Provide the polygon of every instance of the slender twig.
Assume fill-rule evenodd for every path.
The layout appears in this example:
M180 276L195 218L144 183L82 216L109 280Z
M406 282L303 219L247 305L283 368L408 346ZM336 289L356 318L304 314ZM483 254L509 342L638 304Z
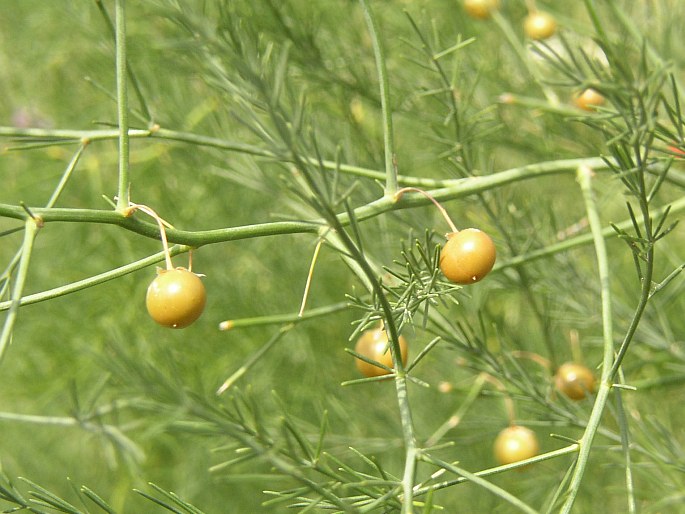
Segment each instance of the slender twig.
M628 514L635 514L637 511L637 507L635 495L635 489L630 451L631 436L628 424L628 420L623 403L623 393L620 388L616 387L615 390L616 408L618 420L620 428L621 442L624 457L626 490L627 494L627 508Z
M469 472L462 468L433 457L425 457L426 460L450 472L461 476L466 480L479 486L508 502L511 506L529 514L538 514L535 510L524 502L512 494L498 486L486 480L477 474Z
M94 276L78 281L41 292L22 297L18 302L22 305L29 305L56 298L92 287L121 277L160 262L164 260L166 256L165 252L160 252L150 256ZM189 251L190 247L179 245L170 248L170 254L173 256ZM0 312L10 308L15 303L12 300L0 302Z
M484 477L508 472L514 469L526 468L536 463L561 457L562 456L572 454L578 451L579 444L571 444L571 445L555 450L541 454L531 458L513 463L486 469L473 473L473 475L480 477ZM468 478L462 476L458 478L415 488L415 496L422 496L430 492L452 487L459 484L467 482Z
M385 188L385 195L389 197L393 197L397 191L398 185L397 177L396 158L394 150L394 141L392 117L392 112L390 106L389 84L383 48L380 38L377 22L374 14L369 4L368 0L360 0L364 13L373 47L380 87L381 108L383 121L386 183Z
M5 356L6 350L10 342L20 306L33 249L34 242L42 223L39 219L29 217L25 223L24 236L21 255L9 306L9 311L5 320L0 337L0 364Z
M162 241L163 251L165 255L166 269L171 271L173 268L166 231L166 228L171 226L163 220L153 209L145 205L133 203L129 202L129 207L125 212L128 217L134 210L139 210L152 217L155 221L158 227L161 241Z
M219 325L219 330L230 330L238 328L289 323L295 323L306 320L329 315L349 308L349 305L346 301L318 308L310 309L300 315L300 313L295 313L244 318L222 321Z
M127 61L127 68L129 80L138 99L138 101L142 110L141 114L143 119L149 123L152 124L153 117L143 94L139 81L130 64ZM106 24L115 40L116 42L116 29L115 25L101 0L96 0L96 5L104 19Z
M197 247L208 244L272 235L303 233L317 233L325 220L274 222L202 231L167 230L167 235L170 241ZM582 160L564 161L562 166L557 163L553 165L538 165L512 169L486 176L455 180L451 186L428 191L436 200L447 201L465 197L486 190L507 185L522 180L562 172L567 172L573 163L577 165L597 161L593 160ZM152 238L159 238L159 231L156 225L131 218L123 217L118 213L105 210L82 209L34 208L34 212L42 217L44 221L83 222L112 224ZM369 219L395 209L413 208L425 205L430 201L422 195L404 196L399 202L385 197L355 209L354 214L358 222ZM27 214L20 206L4 204L0 204L0 216L24 220ZM671 212L678 212L685 207L685 198L673 202ZM559 250L577 245L576 239L567 239L558 245ZM345 212L337 216L343 225L349 224L349 215ZM513 260L509 265L519 265L519 261Z
M304 313L313 275L314 270L318 257L320 250L324 240L320 239L317 243L315 247L314 253L312 258L306 281L300 308L298 312L298 317L302 317Z
M116 74L117 94L117 106L119 137L119 169L117 201L117 210L123 213L129 206L129 137L128 130L129 126L128 111L127 80L126 28L125 17L125 6L126 0L116 0L115 5Z
M216 392L217 395L221 395L230 388L256 363L290 330L295 326L291 323L284 326L277 332L243 364L223 382Z
M412 191L423 195L435 205L447 223L450 228L451 233L455 233L459 232L458 228L457 228L448 214L445 208L438 202L428 193L418 188L412 187L405 187L396 192L396 198L399 200L404 192Z

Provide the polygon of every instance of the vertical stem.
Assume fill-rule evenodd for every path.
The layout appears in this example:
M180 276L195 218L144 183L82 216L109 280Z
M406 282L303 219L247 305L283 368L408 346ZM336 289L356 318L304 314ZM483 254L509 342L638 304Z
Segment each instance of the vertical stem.
M589 223L592 234L598 266L602 312L603 340L603 365L599 388L591 414L583 436L580 441L579 455L570 481L568 495L561 512L567 514L571 511L581 484L589 458L592 442L599 426L612 385L612 365L614 357L613 330L609 267L605 243L602 233L602 225L597 210L596 203L592 189L592 178L593 172L589 167L581 166L577 172L577 178L583 193Z
M414 485L416 470L416 463L419 451L417 447L412 413L408 395L406 372L401 357L401 351L399 345L399 334L393 316L392 308L385 294L383 287L366 259L359 251L347 234L343 230L335 216L332 221L344 244L366 276L378 298L384 319L384 326L390 342L393 365L396 374L395 381L396 392L405 447L405 467L402 482L402 514L413 514L413 506Z
M385 162L386 178L385 195L389 197L393 197L397 191L398 187L396 160L394 149L394 141L392 119L392 114L389 103L389 84L386 67L385 57L379 36L378 26L374 15L369 5L368 0L359 0L362 6L372 42L376 63L378 76L380 85L380 96L383 121L384 137Z
M637 511L637 506L635 496L634 482L632 470L632 465L630 453L630 436L628 424L628 420L623 403L621 388L616 388L616 406L618 421L620 429L621 443L624 455L625 469L625 477L627 496L627 509L629 514L635 514Z
M119 137L119 169L117 203L117 210L122 212L129 207L129 141L128 128L129 124L128 115L126 39L125 12L125 0L116 0L115 7L116 79Z
M7 348L10 342L21 301L27 275L35 238L39 230L41 221L28 216L25 225L24 238L22 248L15 284L11 296L12 303L10 307L0 335L0 363L3 359Z

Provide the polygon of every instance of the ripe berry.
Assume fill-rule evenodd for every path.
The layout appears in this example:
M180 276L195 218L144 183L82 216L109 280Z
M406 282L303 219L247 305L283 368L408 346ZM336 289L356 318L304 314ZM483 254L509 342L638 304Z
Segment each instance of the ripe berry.
M389 346L387 333L380 328L375 328L362 333L355 346L355 352L365 357L382 364L392 369L393 367L392 355ZM387 370L360 359L356 358L356 365L361 374L367 377L375 377L390 374ZM408 347L406 339L400 335L399 342L402 363L406 364L408 356Z
M495 440L494 447L494 452L496 460L502 465L509 464L527 459L533 457L539 453L539 446L537 438L533 431L523 426L512 425L504 429L500 432Z
M544 12L536 11L531 13L525 18L524 25L524 33L530 38L536 40L541 40L549 38L556 32L557 26L555 18L551 15Z
M496 10L499 6L499 0L464 0L463 6L466 12L472 17L478 19L488 19L491 15L492 11Z
M477 229L470 228L448 235L448 240L440 253L440 268L447 279L455 283L464 285L477 282L490 272L494 265L496 258L496 248L491 238L485 233Z
M184 268L180 267L173 269L159 270L157 276L148 287L146 298L146 304L148 312L155 322L163 326L174 328L183 328L194 322L203 312L206 301L206 295L205 288L200 278L194 273Z
M568 362L561 365L557 371L555 377L555 384L557 389L569 398L573 400L582 400L588 393L592 394L595 390L595 378L591 370L584 365L571 362Z
M598 92L592 88L588 88L574 98L575 105L581 109L588 111L594 111L596 107L603 105L605 102L605 98Z

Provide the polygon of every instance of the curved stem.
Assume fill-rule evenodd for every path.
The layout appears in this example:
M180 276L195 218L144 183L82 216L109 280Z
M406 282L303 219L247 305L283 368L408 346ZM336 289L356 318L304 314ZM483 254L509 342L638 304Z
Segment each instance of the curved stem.
M459 231L451 219L446 210L443 206L428 193L421 189L413 187L406 187L399 190L394 196L399 200L404 192L413 191L421 194L431 201L438 209L448 224L451 230L451 233L455 233L459 232Z
M167 225L157 213L151 208L141 204L130 203L129 209L139 210L147 214L153 218L157 224L162 244L165 257L166 267L167 270L173 270L173 265L171 259L168 242L166 234L165 224ZM132 211L128 210L127 215Z

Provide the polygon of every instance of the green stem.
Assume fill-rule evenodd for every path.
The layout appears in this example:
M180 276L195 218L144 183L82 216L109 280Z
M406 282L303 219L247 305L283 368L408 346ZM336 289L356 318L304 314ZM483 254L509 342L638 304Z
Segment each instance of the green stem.
M510 464L490 468L473 473L474 476L483 477L508 472L514 469L524 468L536 463L541 462L578 452L579 444L572 444L566 447L541 454L525 460ZM421 496L430 492L448 488L469 481L464 476L454 479L415 488L415 496Z
M46 205L46 208L52 208L58 200L72 175L73 172L87 144L83 143L79 148L72 158ZM0 297L4 297L5 289L9 283L9 278L20 260L22 251L21 247L15 254L6 268L2 275L0 275L0 279L7 279L0 288Z
M145 258L134 262L88 278L62 286L38 293L25 296L19 299L18 303L23 306L37 303L62 296L95 286L131 273L149 266L164 260L165 256L164 252L160 252ZM184 246L175 246L170 249L170 254L173 256L186 252L191 248ZM9 309L17 302L11 300L9 301L0 302L0 312Z
M552 174L574 172L581 165L585 164L598 171L610 169L604 159L600 157L559 160L538 163L505 170L492 175L457 179L434 179L397 175L398 184L422 188L441 188L467 184L504 173L503 177L511 176L514 181ZM130 129L128 133L130 138L152 138L186 143L262 157L289 161L286 157L260 147L197 134L166 129L156 127L149 130ZM53 130L43 129L20 129L13 127L0 127L0 137L22 137L42 139L51 139L57 142L67 140L79 141L84 140L91 142L116 139L119 135L118 131L110 130L94 130L86 131L62 129ZM380 181L386 178L387 174L379 171L329 160L321 160L311 157L303 157L305 163L356 176ZM680 184L685 185L684 178Z
M628 514L634 514L637 512L631 455L631 443L630 432L628 424L628 420L623 403L623 392L617 387L615 393L617 418L620 428L621 444L624 457L625 469L625 481L626 485Z
M21 256L13 290L9 304L9 309L0 337L0 364L3 359L11 338L21 302L21 298L23 294L26 278L33 249L33 244L40 227L40 219L28 218L25 223L25 230Z
M531 261L552 256L570 249L586 245L593 242L594 235L590 233L579 235L531 252L513 257L506 261L495 265L492 271L497 271L511 267L523 265ZM671 204L671 213L677 213L685 210L685 196ZM607 227L601 230L601 234L606 239L619 236L612 227ZM627 230L633 227L633 222L629 219L615 224L616 227L623 230ZM657 217L665 212L666 207L651 211L653 216Z
M305 233L318 233L320 225L310 222L278 222L206 231L189 232L169 229L167 234L171 240L188 244L193 247L209 244L273 235ZM123 217L112 211L65 209L43 209L37 208L32 210L46 221L106 223L117 225L137 233L153 238L159 238L159 232L155 225ZM22 306L54 298L105 282L163 260L165 256L161 253L99 275L70 284L22 298ZM498 263L492 271L498 271L514 266L520 266L531 261L552 256L570 249L586 245L593 241L593 234L583 234L526 254L513 257L507 261ZM0 204L0 215L21 219L26 218L26 212L19 207ZM671 204L671 214L685 210L685 197ZM604 238L617 237L614 228L608 227L601 231ZM187 251L189 246L178 246L171 249L172 256ZM619 228L628 229L633 225L629 219L616 224ZM13 302L0 302L0 311L8 309ZM632 337L637 326L636 324L628 333ZM388 210L398 205L391 205L388 201ZM657 215L665 209L661 209L652 213ZM279 323L290 320L274 319ZM341 219L341 223L347 223L347 219ZM639 310L644 310L644 304Z
M453 180L450 185L428 191L433 198L440 201L447 201L465 197L490 189L510 184L519 181L552 174L569 172L584 164L590 165L602 163L600 158L557 161L515 168L490 175ZM193 246L234 240L243 238L292 233L315 233L325 221L321 220L313 220L309 222L303 221L267 223L196 232L167 229L167 235L170 241ZM117 225L132 231L155 239L159 238L159 228L154 224L142 221L134 217L123 217L117 212L102 210L78 209L47 209L35 208L34 212L42 216L45 222L58 221L103 223ZM358 221L366 220L395 209L413 208L426 205L431 202L425 195L404 194L399 201L388 197L384 197L356 209L355 216ZM26 212L20 207L0 203L0 216L22 219L26 219ZM347 213L337 215L343 225L349 224L349 217Z
M346 302L337 303L318 308L309 309L301 315L294 313L244 318L223 321L219 325L220 330L231 330L239 328L288 323L297 323L302 321L332 314L347 309L350 305Z
M142 119L152 125L153 118L148 106L137 78L130 65L127 62L127 67L128 77L139 102L142 112ZM102 0L96 0L96 4L110 31L116 42L116 27L104 6Z
M580 449L570 482L566 499L561 512L567 514L571 511L580 487L589 459L592 443L600 424L601 420L612 385L613 376L611 370L614 357L613 327L609 264L601 222L597 211L597 207L592 188L592 169L585 167L579 167L577 175L583 194L589 223L592 234L598 266L602 312L603 342L603 358L602 373L599 390L587 425L580 442Z
M57 202L73 173L83 153L87 145L87 142L83 142L75 153L66 169L46 205L46 208L52 208Z
M230 377L226 379L216 392L217 395L223 394L226 391L236 382L256 363L288 332L294 327L294 323L290 323L285 325L260 348L249 357L246 362L241 365Z
M647 252L645 271L642 281L642 286L640 299L628 329L615 358L614 363L609 373L612 380L616 375L639 324L642 316L650 298L651 283L653 274L653 262L654 256L653 249L651 246Z
M119 139L119 169L117 203L117 211L121 213L129 207L129 138L128 129L129 125L128 112L127 81L126 31L125 18L125 0L115 0L116 60L116 81Z
M416 470L416 462L418 452L414 430L414 424L408 396L407 381L407 375L401 357L401 352L399 344L399 335L393 315L393 311L382 285L373 269L367 260L347 234L337 217L333 216L329 222L354 261L359 265L359 269L377 297L383 316L384 326L390 342L392 359L395 372L395 385L405 448L405 466L402 481L402 514L411 514L413 510L413 493Z
M394 139L391 107L390 109L389 85L384 52L379 36L379 32L376 19L370 7L368 0L359 0L363 9L373 47L380 86L381 112L382 112L384 135L385 169L385 176L386 180L385 193L387 197L394 197L398 189L398 183L396 163L396 158L394 150Z
M536 511L529 506L514 495L494 484L484 479L477 473L472 473L454 465L430 456L424 456L425 460L436 465L445 470L461 476L465 480L473 483L483 488L506 501L513 507L517 508L523 512L530 514L536 514Z

